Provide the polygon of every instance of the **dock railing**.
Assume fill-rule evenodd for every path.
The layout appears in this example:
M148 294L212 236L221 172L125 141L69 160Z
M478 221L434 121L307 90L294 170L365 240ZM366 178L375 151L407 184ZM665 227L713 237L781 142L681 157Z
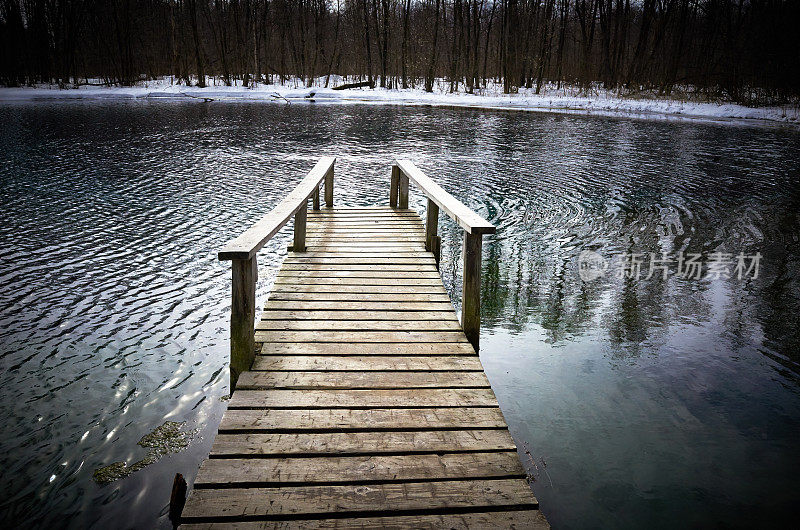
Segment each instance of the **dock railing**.
M251 367L255 354L255 291L258 274L256 254L293 216L294 220L293 250L298 253L305 250L307 212L310 199L314 210L320 210L320 184L324 179L324 198L326 208L333 208L333 184L335 157L323 157L297 186L271 211L219 251L217 259L232 261L232 279L230 389L232 393L239 375ZM461 325L467 338L477 352L479 348L482 235L495 233L495 227L448 193L420 171L410 160L396 160L392 167L390 190L390 207L408 209L409 181L414 182L427 197L425 248L434 254L438 268L441 239L438 233L438 219L440 208L464 229L462 308Z
M397 159L392 167L390 190L390 206L394 208L408 209L409 181L414 182L427 198L425 249L434 253L438 268L440 257L441 238L438 234L438 217L440 208L464 230L463 259L462 311L461 320L462 329L475 350L479 351L482 234L494 234L497 228L456 199L428 177L409 160Z
M320 210L320 196L319 185L324 180L324 192L325 206L329 208L333 207L333 182L335 157L322 157L304 179L277 205L270 212L239 236L227 244L218 254L218 260L230 260L232 264L231 347L230 370L230 392L232 393L239 375L251 367L255 353L254 329L255 321L255 292L258 273L256 254L294 215L294 228L293 247L295 251L305 251L305 243L308 200L312 199L312 209Z

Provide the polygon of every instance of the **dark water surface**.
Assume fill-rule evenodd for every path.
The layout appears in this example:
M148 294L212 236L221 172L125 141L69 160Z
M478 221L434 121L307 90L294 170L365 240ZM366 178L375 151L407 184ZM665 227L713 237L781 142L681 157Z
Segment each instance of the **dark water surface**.
M224 410L228 373L229 264L216 262L216 250L278 202L323 153L337 155L335 194L337 205L387 204L389 162L395 154L410 157L449 191L500 227L484 244L482 359L545 513L556 528L759 526L782 521L800 501L800 209L800 135L796 132L689 123L447 109L330 105L211 103L94 103L0 104L0 416L4 421L0 446L0 519L37 526L164 527L172 477L177 471L193 479ZM636 253L762 254L758 278L643 277L618 278L613 266L601 278L584 283L579 276L578 255L590 249L609 260ZM148 453L136 443L166 421L185 422L185 432L197 430L188 447L107 486L93 482L93 470L118 461L134 464ZM443 276L457 306L460 295L460 232L448 221L443 224ZM263 303L289 239L287 228L260 253L259 305ZM421 210L424 201L412 188L412 203Z

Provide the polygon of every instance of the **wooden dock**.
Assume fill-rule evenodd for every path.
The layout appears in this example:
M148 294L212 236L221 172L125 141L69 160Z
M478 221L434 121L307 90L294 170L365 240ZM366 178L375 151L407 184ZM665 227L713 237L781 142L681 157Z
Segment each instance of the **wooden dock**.
M528 485L515 446L476 352L478 346L481 236L495 228L446 193L409 162L399 161L393 166L389 207L333 208L333 159L325 157L282 203L220 253L220 258L233 260L231 388L235 388L209 456L201 466L181 516L182 528L549 528ZM439 239L437 232L439 207L465 228L464 327L458 320L438 272ZM283 263L259 320L254 323L255 307L256 251L294 216L294 247ZM425 222L408 206L409 178L430 198ZM319 207L319 184L324 180L326 207Z

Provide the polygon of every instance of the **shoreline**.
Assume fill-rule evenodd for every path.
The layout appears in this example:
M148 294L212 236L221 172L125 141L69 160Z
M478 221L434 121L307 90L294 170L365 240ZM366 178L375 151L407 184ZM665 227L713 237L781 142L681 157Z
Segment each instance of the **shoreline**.
M464 92L448 93L442 81L432 94L419 89L404 89L366 88L337 90L316 87L300 88L284 85L260 85L254 88L238 86L208 86L204 88L173 84L164 79L130 87L101 87L84 85L78 88L60 89L54 86L0 88L0 103L47 101L184 100L235 102L320 103L401 105L570 114L747 125L764 127L787 126L793 128L800 128L800 107L765 107L753 108L731 103L696 102L673 99L628 98L601 91L595 96L568 95L568 89L557 90L550 86L545 86L542 94L536 95L532 89L522 89L516 94L502 94L495 86L482 90L480 94L468 94Z

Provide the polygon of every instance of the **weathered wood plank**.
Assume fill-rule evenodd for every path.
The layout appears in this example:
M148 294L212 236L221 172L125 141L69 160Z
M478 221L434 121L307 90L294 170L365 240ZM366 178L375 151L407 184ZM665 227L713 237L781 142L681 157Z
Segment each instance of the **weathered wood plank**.
M515 443L506 429L475 430L395 431L341 432L286 433L219 434L212 445L211 457L250 456L260 456L271 457L285 455L353 455L357 454L414 453L505 451L516 451Z
M417 481L423 480L522 478L525 474L515 450L511 452L463 453L434 455L377 455L346 457L247 459L208 459L201 465L194 483L194 488L223 487L257 487L281 485L304 485L318 483L355 483Z
M342 310L332 311L315 310L311 311L282 311L266 310L261 312L261 320L328 320L332 321L353 320L371 320L401 322L406 321L449 321L458 322L455 313L451 311L346 311Z
M295 279L299 278L310 279L348 278L359 279L379 278L386 279L426 279L441 282L439 273L432 271L375 270L360 271L356 270L301 270L299 271L282 269L276 277L276 281L279 279Z
M453 307L449 300L440 302L420 302L382 301L378 302L372 301L346 301L294 300L268 300L265 304L264 310L291 310L314 311L320 310L331 311L419 311L454 312Z
M408 257L402 256L392 257L364 256L358 257L354 256L350 257L319 256L307 257L294 256L286 258L285 263L290 264L324 264L328 266L336 264L343 265L385 265L394 264L417 265L423 264L435 266L435 260L432 253L427 257Z
M379 252L383 254L389 252L393 254L400 253L405 254L403 255L423 252L427 252L422 243L416 244L403 244L399 243L385 244L365 244L340 245L330 244L321 245L317 244L310 244L306 246L306 252L315 254L322 253L364 253L373 254Z
M491 389L416 389L413 390L236 390L230 401L229 408L406 408L429 407L494 407L499 406Z
M412 328L418 331L457 331L461 329L458 321L436 320L408 321L376 320L321 320L262 320L256 323L255 330L284 331L402 331Z
M396 278L386 277L369 277L359 278L337 277L297 276L289 276L281 274L275 277L275 285L281 284L294 285L353 285L358 286L371 285L375 286L380 285L386 286L390 285L395 286L420 286L425 285L442 287L441 279L437 277L425 278L414 278L400 277Z
M261 353L265 355L477 355L469 342L451 343L436 342L430 343L336 343L332 342L290 343L273 343L262 344Z
M418 430L455 429L483 429L506 428L506 424L500 409L488 407L478 408L454 407L450 408L407 408L337 409L227 409L219 427L220 432L250 431L331 431Z
M419 262L406 264L382 264L378 263L362 264L341 264L327 262L317 263L304 263L300 261L294 263L284 263L281 270L286 271L334 271L357 272L361 271L384 272L388 271L409 272L431 272L438 273L434 263L427 262L421 265Z
M200 489L193 491L183 510L183 521L190 522L194 519L211 518L229 518L277 516L291 516L342 513L346 514L425 510L448 508L464 508L478 510L482 507L502 508L523 507L536 508L538 504L525 481L521 479L502 479L498 480L482 480L380 484L369 486L314 486L271 488L256 488Z
M404 389L427 388L490 388L489 381L482 372L437 372L377 371L360 372L278 371L273 372L257 371L242 372L237 383L237 390L260 389L293 389L297 390L330 389Z
M404 343L427 342L450 343L462 343L467 342L463 332L457 331L313 331L265 331L257 330L254 337L257 342L269 342L276 343L280 342L299 343L307 342L312 343L332 342L351 343Z
M273 292L270 296L270 300L321 301L364 302L440 302L438 303L450 302L448 294L398 293L321 293L317 292L313 293L297 292Z
M252 370L288 371L292 370L319 371L353 370L368 371L395 370L436 371L483 371L479 359L475 356L437 356L433 357L371 356L367 358L360 356L270 356L258 355L254 360Z
M272 296L281 293L364 293L387 294L442 294L446 295L446 291L442 285L375 285L353 284L318 284L316 283L308 284L274 283L272 291Z
M426 258L433 259L432 253L422 250L405 250L399 248L395 251L370 249L348 250L339 252L331 251L301 252L288 252L287 260L294 258L334 258L338 259L345 258L357 258L361 259L370 258L386 258L401 257L405 259L412 258Z
M466 530L495 528L514 529L545 530L551 528L542 513L535 509L514 510L472 513L458 513L431 515L418 515L301 520L231 522L217 523L203 523L182 525L180 529L189 530L296 530L335 529L384 530L430 529Z

